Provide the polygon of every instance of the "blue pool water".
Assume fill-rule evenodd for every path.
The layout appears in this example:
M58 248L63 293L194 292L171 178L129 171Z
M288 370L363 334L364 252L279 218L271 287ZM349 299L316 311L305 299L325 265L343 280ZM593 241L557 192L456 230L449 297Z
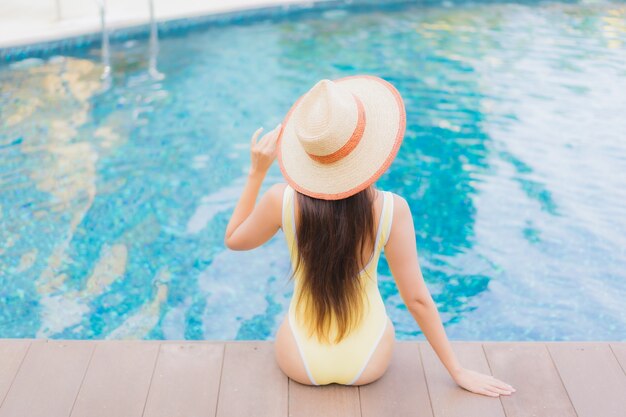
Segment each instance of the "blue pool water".
M270 129L280 122L294 100L320 79L363 73L379 75L393 83L403 95L407 111L407 131L397 159L376 185L406 197L413 212L421 267L449 336L452 340L626 340L626 4L618 2L597 1L576 3L466 3L314 11L289 18L269 18L229 25L212 25L174 33L161 40L157 68L165 77L157 81L147 74L147 42L144 38L112 44L113 79L109 89L100 81L99 45L5 63L0 68L0 337L196 339L272 339L287 310L293 287L287 279L289 264L283 232L255 251L233 252L223 247L223 233L242 188L248 163L250 135L260 126ZM399 340L425 338L403 304L384 258L379 264L379 285ZM262 191L282 178L277 165L272 166Z

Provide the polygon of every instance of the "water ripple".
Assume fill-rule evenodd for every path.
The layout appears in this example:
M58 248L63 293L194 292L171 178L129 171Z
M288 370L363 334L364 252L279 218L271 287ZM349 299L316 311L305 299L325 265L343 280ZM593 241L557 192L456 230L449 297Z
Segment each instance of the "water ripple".
M289 262L281 233L257 251L237 254L223 247L223 233L242 186L249 157L249 135L259 126L276 126L295 99L318 80L362 73L376 74L392 82L402 94L407 112L406 136L397 158L376 185L405 196L413 213L422 270L451 338L466 340L620 340L626 335L626 274L626 205L626 117L626 6L621 2L602 1L578 3L463 3L310 13L296 18L178 32L161 40L159 59L163 80L149 78L145 39L112 45L112 84L103 92L98 48L82 49L48 59L28 59L0 67L0 337L105 338L271 339L287 309L292 290L287 281ZM378 268L381 292L400 339L424 339L422 334L403 304L384 256ZM283 179L273 165L264 188Z

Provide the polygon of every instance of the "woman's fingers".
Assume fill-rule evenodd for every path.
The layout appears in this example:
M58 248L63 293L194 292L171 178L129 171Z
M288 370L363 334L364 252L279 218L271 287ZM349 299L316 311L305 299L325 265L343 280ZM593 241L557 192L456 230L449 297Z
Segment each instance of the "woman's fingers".
M513 390L505 383L497 379L490 375L484 374L486 378L485 377L484 382L487 388L493 391L500 393L509 393Z
M490 379L491 383L498 387L509 391L513 391L514 392L515 390L511 385L504 382L494 377L491 377Z
M481 394L493 397L497 397L500 395L496 393L483 388L484 389L479 389L477 392Z
M264 147L268 147L273 145L276 143L280 130L281 123L279 123L272 131L267 133L261 140L263 148Z
M282 122L280 122L275 128L277 135L277 137L280 132L282 126Z
M255 146L256 142L256 140L259 135L263 129L263 127L260 127L260 128L256 130L252 136L251 141L251 146Z
M514 392L515 390L511 385L507 384L502 381L496 380L497 381L493 382L496 386L505 390Z
M488 388L492 391L501 394L505 394L507 395L511 394L511 391L507 389L503 389L493 385Z
M487 386L483 388L491 394L495 394L496 396L502 394L501 390L498 389L492 386Z
M465 370L456 375L455 381L462 387L472 392L492 397L497 397L501 395L510 395L515 391L513 387L506 383L490 375L470 370Z
M272 136L272 140L270 144L271 145L272 153L276 155L277 149L278 139L280 134L281 128L282 123L279 123L274 130L274 134Z

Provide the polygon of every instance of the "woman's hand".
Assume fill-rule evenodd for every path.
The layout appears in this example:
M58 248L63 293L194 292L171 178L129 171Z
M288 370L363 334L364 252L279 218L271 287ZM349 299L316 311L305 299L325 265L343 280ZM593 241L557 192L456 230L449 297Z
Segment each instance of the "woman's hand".
M280 122L273 130L267 133L257 142L256 140L263 129L263 127L261 127L255 131L251 139L251 165L249 174L259 174L264 175L272 164L277 154L277 141L281 126Z
M458 371L451 375L457 384L468 391L493 397L497 397L501 394L510 395L511 393L516 391L512 386L490 375L480 373L466 368L462 368Z

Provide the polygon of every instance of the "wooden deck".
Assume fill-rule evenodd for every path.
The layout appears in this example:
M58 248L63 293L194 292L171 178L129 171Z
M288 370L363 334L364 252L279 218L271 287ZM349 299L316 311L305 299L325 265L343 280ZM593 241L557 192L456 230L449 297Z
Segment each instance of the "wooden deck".
M488 397L471 393L457 386L451 379L428 343L400 341L396 343L392 363L384 376L371 384L355 387L333 384L325 386L305 386L287 378L276 364L272 342L152 341L78 341L27 339L0 339L0 417L123 417L286 416L397 417L402 416L475 417L626 417L626 342L452 342L454 350L465 367L493 375L518 389L510 396Z

